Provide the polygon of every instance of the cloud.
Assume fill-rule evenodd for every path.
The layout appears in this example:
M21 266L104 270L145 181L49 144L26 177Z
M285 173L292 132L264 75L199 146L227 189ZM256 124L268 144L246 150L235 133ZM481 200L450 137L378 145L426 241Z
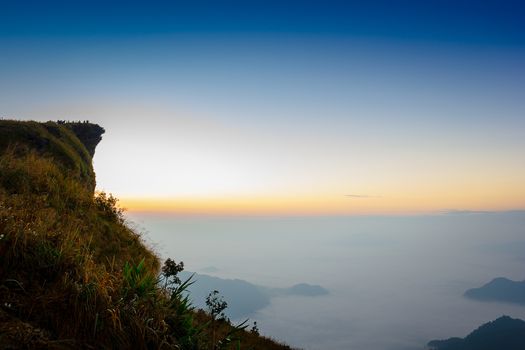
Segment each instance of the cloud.
M512 210L493 211L473 210L469 210L449 209L445 209L447 210L443 210L443 214L461 215L468 214L503 214L501 213L508 214L521 214L525 213L525 210L520 209Z
M473 210L465 210L453 209L449 209L442 212L445 214L461 215L466 214L483 214L494 213L493 211L489 211Z

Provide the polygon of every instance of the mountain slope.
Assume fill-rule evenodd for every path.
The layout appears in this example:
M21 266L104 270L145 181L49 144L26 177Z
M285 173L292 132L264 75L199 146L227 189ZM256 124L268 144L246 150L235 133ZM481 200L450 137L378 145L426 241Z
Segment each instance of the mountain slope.
M104 130L97 125L86 123L43 123L0 120L0 349L207 349L220 345L225 349L236 346L242 339L241 348L255 345L262 349L290 349L288 347L235 327L224 321L219 322L206 313L193 310L182 295L184 288L177 279L177 265L167 264L161 269L158 258L143 242L139 234L128 227L116 199L103 193L94 193L95 179L91 158Z
M525 321L518 319L513 319L507 316L503 316L493 321L486 323L474 331L464 338L452 338L445 340L434 340L428 343L429 349L434 350L496 350L500 349L511 350L520 350L525 349Z
M525 281L513 281L502 277L494 279L488 283L478 288L469 289L465 292L465 296L469 298L481 301L494 301L514 303L521 304L525 304Z

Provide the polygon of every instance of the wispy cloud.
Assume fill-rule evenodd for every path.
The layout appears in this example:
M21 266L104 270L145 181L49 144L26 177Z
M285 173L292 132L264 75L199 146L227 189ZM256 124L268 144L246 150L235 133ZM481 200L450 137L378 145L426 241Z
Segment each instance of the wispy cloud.
M448 209L443 211L444 214L460 215L473 214L483 214L494 213L493 211L489 211L471 210L466 210L452 209Z
M381 198L381 196L373 195L354 194L353 194L346 194L345 197L354 198Z
M517 214L521 214L525 213L525 210L523 209L508 210L494 211L471 210L470 210L449 209L441 211L445 214L459 215L468 214L495 214L500 213Z
M465 210L453 209L449 209L442 212L445 214L481 214L494 213L493 211L489 211L471 210Z

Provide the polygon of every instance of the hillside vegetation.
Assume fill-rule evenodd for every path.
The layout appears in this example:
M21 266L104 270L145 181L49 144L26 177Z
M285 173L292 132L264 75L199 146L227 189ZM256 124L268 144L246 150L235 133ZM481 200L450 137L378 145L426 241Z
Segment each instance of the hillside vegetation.
M139 234L128 227L115 198L104 193L95 193L95 175L92 168L92 157L104 131L100 126L88 123L47 122L43 123L0 120L0 348L5 349L269 349L291 349L259 335L257 331L234 326L211 311L194 310L184 291L187 285L176 276L183 266L170 260L162 267L157 256L145 245Z

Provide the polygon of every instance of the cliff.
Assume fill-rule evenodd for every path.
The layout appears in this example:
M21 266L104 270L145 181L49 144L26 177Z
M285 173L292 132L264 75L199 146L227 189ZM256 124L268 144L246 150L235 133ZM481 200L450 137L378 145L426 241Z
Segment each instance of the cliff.
M40 157L52 160L54 165L69 176L78 180L92 192L95 188L95 177L92 165L92 158L96 146L101 140L104 129L98 125L85 122L59 123L52 122L40 123L32 121L23 122L10 120L0 120L0 151L3 155L7 152L15 152L18 157L26 156L31 153Z
M206 312L193 309L185 293L187 285L176 278L182 267L169 260L162 268L158 258L144 243L140 234L129 228L115 198L104 193L95 193L95 174L92 167L92 157L104 131L100 126L88 123L45 122L0 120L0 348L5 349L186 349L233 348L290 349L257 334L216 319Z

